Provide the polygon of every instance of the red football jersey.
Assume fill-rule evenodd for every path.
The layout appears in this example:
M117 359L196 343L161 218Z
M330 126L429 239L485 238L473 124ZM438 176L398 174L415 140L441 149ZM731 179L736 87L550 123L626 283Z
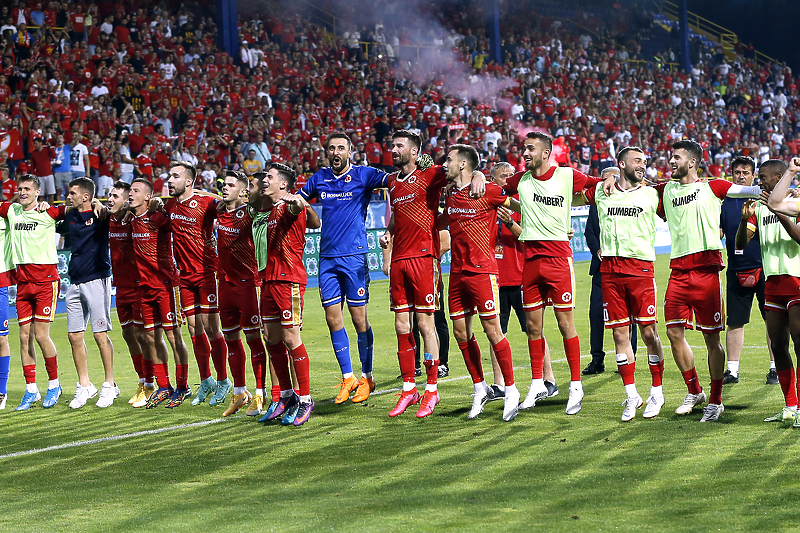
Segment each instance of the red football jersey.
M226 211L218 215L217 243L219 258L219 280L242 284L255 284L258 279L258 275L252 232L252 223L253 219L249 213L247 206L243 205L232 211Z
M269 243L265 279L292 282L304 285L307 283L307 278L305 266L303 262L303 251L305 247L306 213L305 209L297 216L290 213L286 204L281 201L273 207L268 218L267 227L267 239Z
M131 222L132 230L132 238L141 285L156 288L162 288L166 285L178 285L179 279L174 262L170 219L163 213L159 212L153 213L145 212L144 214L133 218Z
M218 267L218 262L213 232L215 220L217 216L216 207L216 197L196 191L193 195L181 202L174 198L169 198L164 207L169 216L173 233L173 242L176 262L182 284L187 285L197 284L204 280L213 280Z
M132 227L130 223L123 223L119 221L112 215L109 222L109 234L110 256L113 278L113 285L117 287L138 287L139 283L139 272L137 264L137 259L132 238Z
M441 166L435 166L423 171L418 169L406 176L400 176L398 172L390 174L387 179L392 211L395 221L393 237L392 260L416 257L439 257L439 235L436 225L441 190L446 184L446 176Z
M495 274L499 273L495 256L495 246L497 234L497 207L504 204L507 199L505 192L494 183L487 183L485 196L477 199L471 197L469 184L460 189L454 187L446 197L446 212L449 217L449 225L451 237L451 273L458 273L463 271Z

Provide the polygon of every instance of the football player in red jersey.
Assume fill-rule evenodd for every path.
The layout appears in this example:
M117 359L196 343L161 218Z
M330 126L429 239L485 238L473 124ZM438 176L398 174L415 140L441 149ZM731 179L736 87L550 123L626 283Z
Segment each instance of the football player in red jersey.
M215 405L223 402L233 386L227 376L227 347L220 328L217 301L217 277L218 262L213 233L213 228L218 197L193 189L198 170L190 163L177 161L170 164L167 183L171 198L164 204L164 209L170 218L176 263L180 274L180 295L183 312L186 317L200 376L202 382L191 405L197 405L210 396L209 405ZM217 376L216 380L212 379L209 356L213 361Z
M473 381L475 392L468 418L473 419L482 412L491 391L484 378L479 345L472 332L472 319L476 312L495 353L505 381L503 421L511 421L517 416L520 394L515 384L511 348L502 330L497 312L499 301L498 269L495 257L497 207L511 205L511 201L500 187L493 183L486 184L486 194L480 198L472 198L467 189L480 161L476 148L467 145L456 144L451 146L445 164L447 180L453 184L446 195L445 212L439 223L441 228L449 224L451 239L451 267L448 299L454 335L462 352L465 362Z
M151 396L147 403L147 408L154 408L169 398L168 408L179 406L185 398L192 394L188 384L188 351L181 335L180 327L178 274L175 268L172 247L170 220L163 212L149 212L149 203L153 193L152 185L146 179L138 178L132 181L129 197L129 205L134 215L131 221L133 242L140 279L140 289L142 293L142 316L149 352L159 357L153 369L159 388ZM170 382L165 351L156 349L163 342L162 329L171 345L176 364L177 388L173 389Z
M229 416L248 403L252 401L246 413L249 417L261 414L264 403L264 385L266 370L266 351L261 335L261 325L258 294L260 283L255 256L252 229L253 218L244 200L250 182L243 172L227 171L222 190L225 209L218 214L217 244L219 257L219 305L222 328L228 351L230 370L234 380L234 391L230 405L222 415ZM240 333L243 329L250 351L256 382L256 396L252 396L246 388L245 375L245 353Z
M314 229L320 227L321 223L316 213L301 196L287 194L294 184L295 176L293 171L285 165L273 163L262 183L262 194L269 197L273 205L267 224L269 244L266 277L267 286L261 304L261 313L265 328L269 354L281 386L281 399L278 406L267 419L274 420L282 415L282 424L299 426L306 422L315 407L310 395L309 360L306 349L300 337L302 322L303 298L307 280L302 256L305 245L305 227ZM289 348L299 387L299 396L293 391L285 349Z
M439 166L423 169L417 167L417 158L421 145L421 139L416 133L401 129L393 134L392 151L393 163L399 170L387 177L392 214L387 233L382 239L382 246L388 247L388 238L392 239L390 282L391 309L395 312L395 329L398 341L398 356L403 382L403 391L396 405L388 414L393 417L402 414L408 406L420 402L426 395L430 398L418 409L417 417L430 416L437 402L430 399L437 395L437 384L439 361L433 354L439 355L438 339L433 314L439 308L438 291L440 276L439 253L440 249L439 234L436 224L440 195L446 183L445 171ZM412 313L416 314L424 347L423 363L426 369L427 381L423 398L418 394L415 382L415 344L412 332ZM474 188L481 189L485 180L481 175L477 180ZM363 400L357 392L353 399L354 402Z

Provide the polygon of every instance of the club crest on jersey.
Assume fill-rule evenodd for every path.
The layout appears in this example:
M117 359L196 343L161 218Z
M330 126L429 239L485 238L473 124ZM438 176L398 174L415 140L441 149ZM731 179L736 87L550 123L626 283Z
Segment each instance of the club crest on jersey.
M210 303L215 303L217 299L216 295L214 294L209 294L207 298L207 301Z
M259 317L257 315L253 315L251 318L251 323L255 325L256 323L257 325L259 321Z
M166 314L166 316L167 320L171 321L174 320L175 316L175 314L171 311Z
M349 174L345 177L344 182L347 183L348 183L352 181L352 179L350 175Z
M7 320L5 320L3 325L5 329L7 329L9 325L9 321Z
M87 226L91 226L93 224L94 220L95 219L91 218L87 220L86 219L85 224Z
M431 302L432 304L434 300L434 296L433 294L429 294L427 295L426 296L426 302L430 304Z
M49 314L51 311L51 307L47 306L48 307L44 307L42 311L43 311L44 314Z
M567 302L568 302L572 299L572 295L570 292L566 292L562 294L562 301Z
M285 310L282 312L282 316L284 320L288 320L292 318L292 314L290 310Z
M198 204L197 200L193 200L189 202L189 207L193 209L197 207L198 205Z
M721 318L721 313L717 312L716 314L715 312L714 318L715 322L719 322Z
M653 315L655 314L656 310L655 306L654 305L650 305L647 309L648 314Z
M244 217L244 211L239 211L236 213L236 217L240 219Z
M358 296L359 296L363 297L366 293L365 289L364 287L360 287L357 291Z
M412 184L416 182L417 178L418 177L414 174L413 174L409 176L407 180L407 183Z
M493 300L487 300L484 304L485 309L488 310L493 310L495 306Z
M97 322L97 326L100 328L105 327L106 325L106 321L103 319L99 319Z

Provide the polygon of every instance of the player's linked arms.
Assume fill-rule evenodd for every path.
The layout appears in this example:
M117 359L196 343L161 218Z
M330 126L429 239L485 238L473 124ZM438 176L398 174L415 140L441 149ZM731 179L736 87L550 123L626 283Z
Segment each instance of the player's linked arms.
M614 186L616 182L619 177L619 169L616 167L608 167L601 172L601 177L604 181L602 183L602 189L603 193L609 196L614 193Z

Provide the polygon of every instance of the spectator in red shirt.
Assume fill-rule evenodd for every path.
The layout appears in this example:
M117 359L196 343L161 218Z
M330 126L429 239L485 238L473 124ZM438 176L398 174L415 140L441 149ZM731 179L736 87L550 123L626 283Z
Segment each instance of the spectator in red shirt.
M34 149L30 154L32 163L31 170L32 174L39 178L41 185L41 195L47 198L48 202L53 203L55 196L55 182L51 162L57 157L55 152L51 146L44 146L43 140L37 137L34 141Z

